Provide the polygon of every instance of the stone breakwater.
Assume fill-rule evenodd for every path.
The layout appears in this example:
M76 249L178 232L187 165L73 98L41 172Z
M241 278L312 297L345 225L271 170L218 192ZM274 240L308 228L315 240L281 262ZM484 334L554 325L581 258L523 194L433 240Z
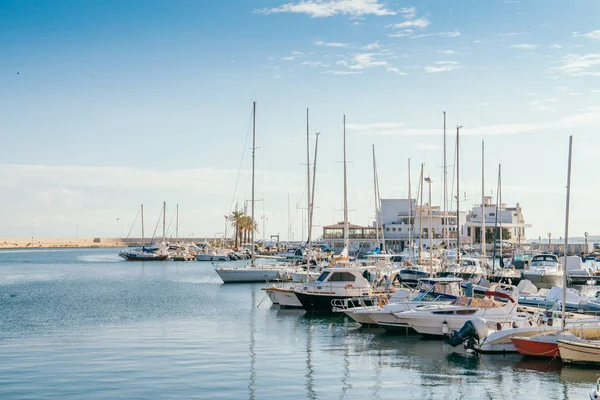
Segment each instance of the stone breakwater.
M104 247L121 247L126 245L121 239L117 238L32 238L0 238L0 249L18 249L41 248L81 248Z

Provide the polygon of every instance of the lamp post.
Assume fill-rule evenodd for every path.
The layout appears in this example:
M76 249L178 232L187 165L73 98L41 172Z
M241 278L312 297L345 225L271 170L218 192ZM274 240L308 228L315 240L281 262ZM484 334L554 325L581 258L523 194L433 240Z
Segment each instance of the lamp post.
M584 232L585 240L586 250L587 252L588 241L588 237L589 233L587 232L588 231Z
M432 216L431 193L431 185L432 181L429 177L425 177L425 181L428 185L428 192L429 202L428 207L429 215L428 234L429 242L430 264L430 278L434 277L433 276L433 260L432 237Z
M550 246L551 242L551 233L549 232L547 233L548 239L548 243Z

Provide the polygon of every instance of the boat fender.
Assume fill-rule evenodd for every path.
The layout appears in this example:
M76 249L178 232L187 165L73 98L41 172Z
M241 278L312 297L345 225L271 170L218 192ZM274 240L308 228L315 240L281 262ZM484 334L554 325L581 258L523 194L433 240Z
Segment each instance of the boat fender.
M350 289L354 288L354 285L352 284L347 284L346 287L346 289Z

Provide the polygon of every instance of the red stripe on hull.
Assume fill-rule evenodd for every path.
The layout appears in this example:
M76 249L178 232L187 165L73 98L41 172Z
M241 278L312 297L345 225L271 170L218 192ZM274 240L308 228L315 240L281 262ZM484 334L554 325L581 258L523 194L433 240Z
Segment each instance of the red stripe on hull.
M557 343L541 342L533 340L521 338L510 338L514 346L519 353L526 356L542 357L546 357L553 358L559 356L559 351Z

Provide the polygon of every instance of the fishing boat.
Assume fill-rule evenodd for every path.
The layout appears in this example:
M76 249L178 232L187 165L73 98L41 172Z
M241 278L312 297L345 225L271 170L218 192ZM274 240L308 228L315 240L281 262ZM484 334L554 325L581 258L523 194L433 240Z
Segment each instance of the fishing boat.
M575 340L558 339L558 347L562 361L568 364L600 365L600 340ZM597 386L595 395L598 396L599 391Z

